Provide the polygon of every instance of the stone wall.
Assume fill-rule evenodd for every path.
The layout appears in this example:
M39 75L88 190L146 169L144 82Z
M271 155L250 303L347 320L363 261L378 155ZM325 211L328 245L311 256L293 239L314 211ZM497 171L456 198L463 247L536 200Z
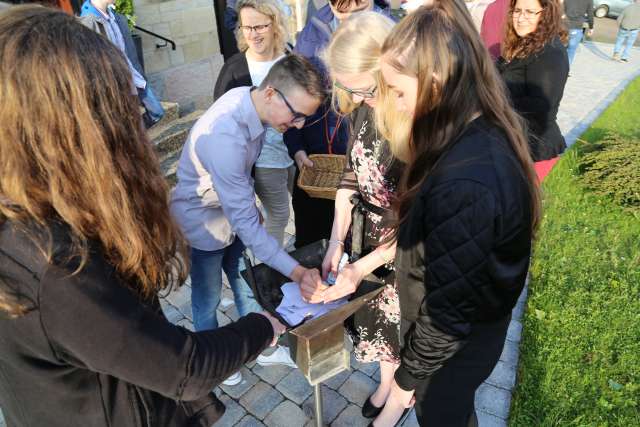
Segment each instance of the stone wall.
M206 108L211 104L213 95L213 86L223 62L219 47L213 4L213 0L134 0L135 12L138 25L175 41L177 46L175 52L169 46L158 48L155 44L162 44L161 40L141 32L145 69L150 83L159 98L166 101L179 102L183 111Z

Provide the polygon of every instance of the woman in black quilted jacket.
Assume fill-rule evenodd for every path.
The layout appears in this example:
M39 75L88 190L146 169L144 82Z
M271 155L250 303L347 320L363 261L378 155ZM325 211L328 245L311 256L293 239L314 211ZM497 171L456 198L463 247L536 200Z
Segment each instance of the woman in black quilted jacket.
M384 410L374 422L374 426L393 426L414 398L419 425L456 427L475 425L474 395L477 388L491 373L501 354L512 310L524 286L528 268L532 235L539 215L539 197L535 173L520 120L509 105L502 83L463 3L455 0L436 0L432 5L423 7L408 16L394 30L384 44L381 68L386 84L396 98L396 107L413 118L407 140L391 137L394 153L408 164L401 185L399 211L400 225L397 237L396 265L401 311L401 363Z

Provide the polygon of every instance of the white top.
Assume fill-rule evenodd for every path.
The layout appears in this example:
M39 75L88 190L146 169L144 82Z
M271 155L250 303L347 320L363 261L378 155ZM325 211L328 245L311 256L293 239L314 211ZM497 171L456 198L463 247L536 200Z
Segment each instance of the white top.
M265 141L261 152L256 163L256 167L267 168L286 168L292 165L293 161L289 156L288 151L284 143L282 134L270 127L266 127ZM247 57L248 67L253 86L259 86L262 82L270 69L283 55L273 60L261 62L252 60Z

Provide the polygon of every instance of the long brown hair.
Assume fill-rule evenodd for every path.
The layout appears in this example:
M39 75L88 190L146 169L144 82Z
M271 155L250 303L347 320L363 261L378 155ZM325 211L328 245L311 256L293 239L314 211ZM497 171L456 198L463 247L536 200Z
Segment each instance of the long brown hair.
M400 187L399 214L401 221L405 219L412 201L437 161L464 131L472 119L479 114L503 130L517 157L529 186L534 230L538 221L540 206L539 190L521 118L513 110L508 101L504 86L486 49L482 44L466 6L461 0L435 0L431 6L423 6L403 19L388 37L383 47L383 59L399 72L417 78L418 82L417 101L409 141L407 150L398 150L407 154L404 160L408 163Z
M544 46L558 36L563 43L567 42L568 33L564 27L562 20L563 7L558 0L538 0L541 6L542 10L538 24L535 31L523 37L518 36L514 27L512 15L517 0L510 0L510 5L505 30L506 32L502 46L502 56L508 61L517 58L525 58L542 50Z
M34 223L46 228L52 221L66 224L75 243L70 251L81 260L79 271L86 263L90 246L98 244L107 261L114 266L121 279L143 298L148 298L175 282L181 283L187 272L186 244L177 226L170 216L168 202L168 187L162 176L157 158L143 128L137 100L133 95L131 75L123 56L108 40L80 24L74 17L53 9L30 5L14 7L0 15L0 225L8 220L20 224ZM6 294L0 300L0 309L18 315L19 310ZM47 242L38 242L46 253Z

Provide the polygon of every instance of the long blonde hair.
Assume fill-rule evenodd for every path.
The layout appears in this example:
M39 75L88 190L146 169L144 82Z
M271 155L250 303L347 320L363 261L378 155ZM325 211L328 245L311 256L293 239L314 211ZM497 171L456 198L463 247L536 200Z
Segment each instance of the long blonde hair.
M321 56L326 64L334 82L333 74L357 74L368 73L374 78L379 86L381 80L379 59L384 41L391 32L395 23L389 18L375 12L361 12L344 21L338 28ZM343 114L347 114L353 111L359 105L353 102L351 94L334 86L332 90L333 105Z
M238 14L239 24L236 33L237 45L240 52L245 52L249 47L240 26L242 25L241 20L241 11L245 8L251 8L260 13L268 17L271 21L274 32L274 53L284 53L289 39L289 35L283 15L280 8L273 0L239 0L236 6Z
M540 213L540 196L537 178L530 155L522 119L515 113L508 100L505 87L486 49L481 43L468 10L462 0L435 0L431 5L422 7L405 17L386 40L383 49L383 58L400 73L414 77L418 80L418 92L410 139L400 151L405 155L408 165L402 181L399 211L401 220L405 219L414 198L437 161L464 131L475 115L479 113L504 132L521 167L529 188L531 204L532 230L536 229ZM398 148L392 144L392 149Z
M143 128L137 99L131 95L131 75L122 53L105 38L81 25L76 18L58 10L31 5L13 7L0 15L0 226L8 220L18 224L38 224L46 229L54 221L68 228L73 243L68 255L80 260L78 272L88 261L90 247L97 246L121 279L144 300L175 282L181 283L187 275L187 246L177 225L170 216L167 184L163 178L157 158ZM17 299L0 292L0 310L16 315L22 314ZM51 261L50 242L37 242Z

